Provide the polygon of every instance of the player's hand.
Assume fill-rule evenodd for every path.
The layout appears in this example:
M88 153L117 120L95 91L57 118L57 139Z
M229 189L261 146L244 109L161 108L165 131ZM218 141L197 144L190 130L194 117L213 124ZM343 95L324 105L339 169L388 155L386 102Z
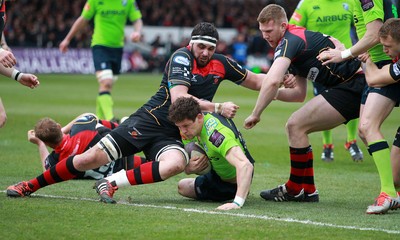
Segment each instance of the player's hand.
M130 36L130 40L133 42L139 42L141 39L141 33L139 32L133 31Z
M197 173L202 171L208 167L210 163L208 157L205 155L204 155L200 157L197 156L190 159L188 164L185 168L185 173L190 174Z
M292 74L285 74L283 82L284 87L287 88L292 88L296 87L297 84L295 76Z
M28 140L32 143L37 144L35 145L39 145L42 141L35 136L35 134L34 130L29 130L27 133Z
M39 86L40 83L38 79L35 75L27 73L24 73L19 81L21 84L31 88L32 89Z
M365 53L364 53L358 56L358 58L361 62L366 63L369 58L370 60L370 56L367 52Z
M68 48L70 41L69 41L65 39L60 43L59 48L60 52L62 53L66 53L68 50Z
M251 115L245 119L244 126L245 129L250 129L254 127L259 121L260 123L260 117L258 117L252 114L253 115Z
M9 68L10 68L16 65L17 62L15 57L12 52L8 51L4 49L3 48L0 52L0 62L4 67Z
M240 107L232 102L224 102L223 104L222 102L221 115L227 118L234 118L236 114L238 109Z
M237 205L238 204L233 203L226 203L216 208L218 210L228 210L235 209L239 209L242 208Z
M318 60L322 62L322 65L326 65L330 63L338 63L344 61L344 60L341 55L341 50L335 49L329 49L320 53L317 57Z

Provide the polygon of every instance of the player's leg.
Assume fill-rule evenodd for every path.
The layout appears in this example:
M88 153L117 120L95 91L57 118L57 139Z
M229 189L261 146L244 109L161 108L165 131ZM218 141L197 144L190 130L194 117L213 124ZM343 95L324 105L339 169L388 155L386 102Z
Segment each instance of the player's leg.
M367 213L374 214L387 212L390 208L391 199L388 197L398 197L394 187L389 146L388 142L385 140L380 128L384 121L391 112L395 105L395 101L376 92L369 92L360 120L360 125L359 127L360 135L368 145L368 152L372 155L380 177L381 187L380 191L381 193L377 199L376 203L368 207Z
M322 160L326 162L330 162L334 160L334 154L333 150L334 148L332 134L332 130L323 130L322 133L323 151L322 149L321 160ZM326 89L322 84L316 82L312 82L313 84L313 90L314 96L318 95Z
M347 140L344 146L349 152L354 162L355 161L362 161L363 159L363 154L356 141L358 128L359 119L354 119L349 121L346 125L347 135Z
M393 176L394 183L397 193L398 197L400 197L400 127L399 127L396 133L395 139L392 146L391 153L391 161Z
M178 184L178 193L183 196L186 197L194 199L196 198L195 183L195 178L187 178L180 180Z
M94 46L92 49L94 64L96 72L96 76L99 84L99 93L96 100L96 114L100 119L111 120L114 118L113 107L113 100L111 94L112 88L114 83L117 79L117 76L120 72L122 56L122 48L110 48L102 46Z
M104 152L99 149L97 145L96 145L80 155L72 156L63 161L58 162L56 165L48 169L38 176L28 181L21 182L17 184L7 187L7 195L11 197L22 197L27 196L43 187L57 183L70 180L84 175L86 170L97 168L108 163L109 162Z

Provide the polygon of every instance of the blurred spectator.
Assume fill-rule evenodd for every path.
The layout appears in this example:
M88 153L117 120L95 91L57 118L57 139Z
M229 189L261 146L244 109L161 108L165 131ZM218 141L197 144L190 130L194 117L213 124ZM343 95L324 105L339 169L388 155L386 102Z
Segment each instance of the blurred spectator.
M231 54L232 58L238 62L241 66L245 67L247 62L248 50L247 52L248 47L248 43L246 41L246 37L243 33L239 33L236 37L231 45Z

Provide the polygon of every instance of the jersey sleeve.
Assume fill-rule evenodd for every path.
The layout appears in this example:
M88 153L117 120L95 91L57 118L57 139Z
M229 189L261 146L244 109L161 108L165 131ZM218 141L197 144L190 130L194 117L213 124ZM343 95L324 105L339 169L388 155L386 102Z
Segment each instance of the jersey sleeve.
M390 74L393 79L398 82L400 79L400 60L395 63L392 63L390 66Z
M236 62L236 61L230 58L224 56L225 74L226 72L225 78L239 85L246 79L247 74L247 70Z
M384 18L383 20L385 14L384 13L383 5L382 1L368 0L363 0L362 2L361 0L361 5L363 13L364 23L366 25L371 22L377 19L381 19L383 22Z
M142 18L142 15L140 10L138 6L136 1L134 0L132 2L133 7L132 5L132 8L130 9L129 16L129 20L133 22L134 21L138 20L138 19Z
M95 7L96 9L95 1L93 0L89 0L86 2L81 14L82 17L87 20L91 20L94 17L95 13Z
M190 88L191 84L192 73L191 72L192 64L192 60L190 56L186 52L182 51L176 51L171 58L167 71L168 71L168 84L169 88L171 88L178 85L184 85Z

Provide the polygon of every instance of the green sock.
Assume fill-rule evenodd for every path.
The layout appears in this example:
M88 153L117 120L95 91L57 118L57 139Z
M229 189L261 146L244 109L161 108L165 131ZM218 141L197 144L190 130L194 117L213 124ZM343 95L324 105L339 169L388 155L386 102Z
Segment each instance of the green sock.
M333 140L332 139L332 131L330 130L324 130L326 131L322 131L323 143L324 144L332 144Z
M368 146L371 152L379 174L381 185L381 191L386 193L392 197L397 197L396 192L393 181L392 170L390 159L390 153L389 146L386 140L382 139L368 144Z
M349 142L353 140L356 140L357 134L358 122L359 118L351 120L346 124L347 134L347 142Z
M101 119L108 120L114 119L112 118L114 117L113 110L113 100L110 93L108 92L102 92L98 94L97 100L96 113L100 113L101 114L97 116Z

